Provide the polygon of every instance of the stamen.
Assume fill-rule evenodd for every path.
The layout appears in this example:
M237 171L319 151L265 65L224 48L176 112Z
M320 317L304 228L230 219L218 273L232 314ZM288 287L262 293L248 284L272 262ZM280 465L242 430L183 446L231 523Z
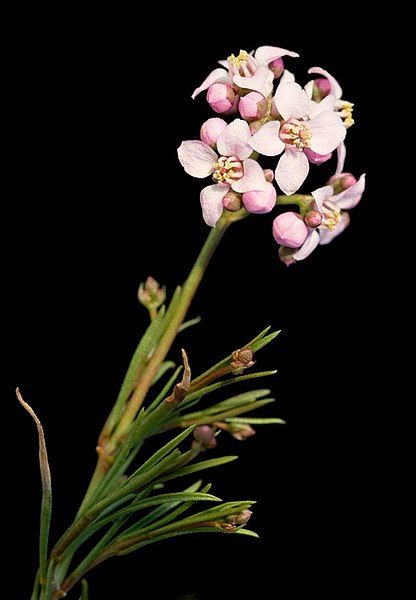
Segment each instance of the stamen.
M243 176L243 167L241 162L234 156L230 157L220 157L217 163L215 163L215 170L213 174L213 180L219 183L231 183L239 179Z
M284 143L295 146L297 149L302 150L306 147L310 147L310 142L312 135L305 122L295 119L291 119L283 123L280 130L280 138Z

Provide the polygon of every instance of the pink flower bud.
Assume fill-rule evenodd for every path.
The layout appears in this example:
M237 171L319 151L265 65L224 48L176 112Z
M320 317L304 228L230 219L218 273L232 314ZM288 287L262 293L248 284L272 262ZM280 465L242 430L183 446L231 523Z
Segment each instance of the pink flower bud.
M320 226L322 222L323 217L322 213L316 210L311 210L305 215L304 220L307 226L311 228L316 228Z
M327 78L319 78L314 81L312 96L313 100L318 102L320 101L331 93L331 84Z
M267 182L272 183L274 179L274 173L272 169L264 169L263 171L265 178Z
M276 204L276 191L271 183L267 183L265 189L260 191L248 191L243 194L243 202L245 207L248 212L256 214L262 214L270 212Z
M193 433L195 439L194 443L194 447L197 445L204 449L208 449L216 447L217 443L214 432L214 429L208 425L203 425L196 427Z
M219 136L223 132L227 125L227 124L223 119L219 118L210 118L201 126L200 137L201 141L212 147L215 147Z
M278 58L269 63L269 69L273 72L275 79L280 78L283 73L284 69L284 64L282 58Z
M292 212L287 212L278 216L273 223L273 235L277 243L292 248L299 248L305 241L308 234L308 230L307 227L299 214Z
M304 151L309 161L313 164L318 165L322 164L327 161L332 157L332 153L331 153L324 155L317 154L317 153L313 151L309 148L305 148Z
M239 105L239 111L243 119L250 121L261 119L268 113L268 103L265 97L261 94L257 92L253 91L242 97L241 97Z
M236 192L230 189L224 197L223 200L223 205L225 209L231 212L236 212L242 208L242 196Z
M330 178L328 183L332 186L334 190L334 194L338 194L347 189L348 189L357 183L356 177L350 173L339 173L341 174L334 175Z
M231 84L215 83L208 88L207 95L207 100L213 110L218 113L226 113L230 114L230 110L234 112L237 109L239 98L235 93Z

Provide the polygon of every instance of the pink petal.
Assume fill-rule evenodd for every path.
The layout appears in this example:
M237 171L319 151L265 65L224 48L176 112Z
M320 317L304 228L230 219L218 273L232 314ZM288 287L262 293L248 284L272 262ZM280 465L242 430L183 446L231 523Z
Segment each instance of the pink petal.
M312 119L322 112L327 111L333 111L336 100L335 96L331 95L327 95L321 102L316 102L312 101L309 116Z
M218 159L217 154L206 144L198 140L191 141L184 141L178 149L178 157L185 171L193 177L204 178L213 173L215 169L214 165Z
M229 69L228 60L226 59L224 60L219 60L218 63L219 64L223 67L227 69L228 71Z
M299 57L299 54L282 48L271 46L260 46L256 51L254 57L258 61L260 65L269 63L276 59L284 56Z
M343 92L341 87L335 78L331 75L325 70L319 67L313 67L308 70L308 74L319 74L328 79L331 87L331 92L337 99L341 99Z
M301 118L305 116L309 113L310 105L310 101L307 96L305 90L298 84L294 82L290 82L286 83L281 83L278 87L274 99L275 105L278 111L286 121L292 118Z
M297 261L303 260L309 256L318 245L320 242L320 235L317 230L311 230L308 235L302 247L293 254L293 258Z
M338 194L332 197L331 201L336 204L337 208L344 209L348 210L354 208L360 201L363 193L365 189L365 174L363 174L355 184L349 188Z
M309 161L303 152L286 148L285 152L280 159L275 172L276 181L283 192L287 195L291 195L297 191L305 180L309 172Z
M332 198L333 194L333 190L332 186L328 185L320 188L312 192L312 196L313 196L315 200L319 210L321 210L324 202L326 200Z
M236 156L238 159L243 160L252 154L252 148L249 142L251 137L249 125L243 119L234 119L219 136L217 142L217 148L219 153L223 156Z
M304 88L308 98L311 99L312 99L313 91L314 80L310 80L304 87Z
M252 159L248 159L243 162L244 172L243 177L232 184L232 189L237 192L242 193L250 191L261 190L265 190L267 183L263 171L258 162Z
M350 218L348 212L343 212L341 215L341 221L338 225L336 229L332 230L328 229L320 229L320 238L319 245L326 245L330 243L333 239L343 232L350 222Z
M215 184L205 187L200 194L200 201L204 220L208 226L214 227L221 216L223 211L223 199L230 187L228 184Z
M320 165L327 161L331 159L332 155L332 153L330 153L326 155L321 155L314 152L309 148L304 148L304 152L308 159L310 163L317 165Z
M275 156L283 152L285 145L279 137L280 123L279 121L270 121L261 127L251 138L251 145L254 150L266 156Z
M265 190L257 190L245 192L243 195L243 202L247 211L256 214L264 214L270 212L276 206L276 191L274 187L271 183L265 183Z
M252 77L245 77L238 75L234 75L233 82L239 87L243 89L247 89L259 92L266 97L272 92L274 75L268 68L267 66L260 66Z
M209 88L213 84L217 82L221 82L225 83L230 80L228 72L221 68L217 68L212 71L199 87L195 89L192 95L192 99L196 99L194 98L203 91Z
M342 122L341 118L331 111L325 111L320 113L308 123L308 127L312 135L310 146L311 150L322 155L328 154L337 148L342 142L346 135L346 130Z
M337 151L337 157L338 159L337 166L335 174L337 175L343 172L346 156L346 146L344 142L343 142L338 146Z
M295 82L295 78L294 74L287 69L285 69L280 79L280 84L284 83Z

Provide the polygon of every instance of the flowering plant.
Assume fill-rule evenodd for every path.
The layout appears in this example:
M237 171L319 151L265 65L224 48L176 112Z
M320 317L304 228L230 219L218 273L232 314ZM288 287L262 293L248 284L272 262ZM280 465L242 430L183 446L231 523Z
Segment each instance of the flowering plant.
M308 73L319 76L301 87L284 63L299 56L295 52L265 45L250 53L243 51L220 62L221 67L213 70L193 94L193 99L205 91L208 103L217 115L202 123L198 140L183 141L178 150L179 160L186 172L197 179L213 178L199 193L204 221L212 229L184 285L177 287L166 307L167 290L150 277L138 287L138 301L148 310L150 323L134 353L114 405L100 433L97 446L98 463L76 517L52 548L48 541L52 509L52 487L43 426L18 389L17 398L36 422L39 438L39 454L43 492L40 523L39 564L31 600L58 600L81 584L81 598L88 599L88 585L84 575L110 557L127 554L154 542L185 534L211 532L258 536L247 528L253 502L242 500L222 502L200 479L176 486L183 478L232 461L235 456L200 459L200 454L221 446L221 436L228 434L240 442L254 435L253 426L285 423L280 418L251 416L251 412L274 402L269 389L257 389L210 400L212 394L221 394L236 383L273 375L276 371L255 371L256 354L280 334L266 329L196 376L192 373L192 361L183 349L179 367L168 355L173 343L183 330L197 324L200 318L185 320L193 298L213 254L229 226L252 214L266 214L292 205L292 210L281 212L273 219L272 234L280 248L276 254L288 266L306 258L319 245L326 245L349 225L349 210L358 204L364 191L365 177L344 172L347 129L353 124L351 103L344 100L340 84L326 71L315 66ZM336 152L334 174L325 185L308 193L298 193L310 170L332 159ZM147 453L146 442L151 437L163 440L155 452ZM262 166L262 157L278 157L272 169Z

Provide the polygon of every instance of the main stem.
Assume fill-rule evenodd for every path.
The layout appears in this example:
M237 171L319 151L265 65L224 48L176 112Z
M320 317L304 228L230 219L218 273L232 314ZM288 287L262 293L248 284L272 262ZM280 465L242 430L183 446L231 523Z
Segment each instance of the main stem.
M113 452L124 438L130 425L134 419L144 400L146 395L159 368L170 349L180 326L184 320L190 305L211 259L225 232L231 223L245 217L241 213L224 213L224 214L211 231L182 289L176 312L167 327L155 351L147 365L117 426L111 437L107 442L103 452L100 452L98 462L80 511L79 516L88 504L99 484L107 472L110 464L108 455Z

